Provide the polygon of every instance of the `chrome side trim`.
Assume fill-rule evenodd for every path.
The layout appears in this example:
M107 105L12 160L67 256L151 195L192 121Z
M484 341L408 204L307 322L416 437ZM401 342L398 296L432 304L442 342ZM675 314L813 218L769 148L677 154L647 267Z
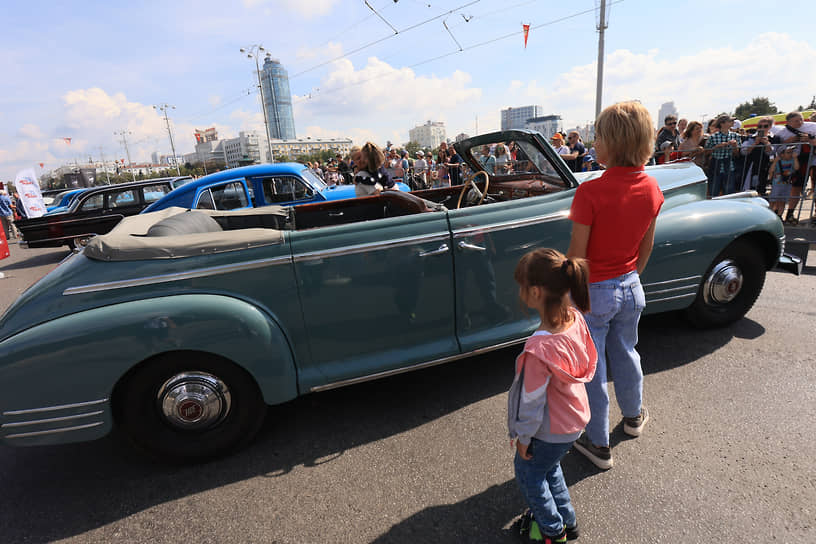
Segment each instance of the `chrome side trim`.
M649 287L654 286L662 285L684 281L693 281L691 280L697 281L702 279L702 275L696 275L692 276L670 280L645 284L641 285L645 289Z
M529 218L492 224L490 225L466 227L452 231L454 238L469 236L475 233L486 233L501 230L524 227L541 223L545 223L565 219L570 215L568 209L551 214L531 217Z
M694 284L690 285L678 287L660 290L647 292L645 293L647 296L660 294L680 291L682 290L693 289L696 291L699 286L698 284Z
M66 432L81 430L96 427L104 424L102 421L78 426L76 426L56 429L14 434L5 436L5 439L12 439L21 438Z
M32 425L52 423L60 422L69 420L102 415L104 412L100 410L92 412L60 417L17 422L0 425L0 428L8 428Z
M527 337L521 339L513 340L467 352L413 365L408 367L400 368L336 382L310 388L310 392L318 392L374 380L422 369L489 352L519 344L525 343Z
M148 285L178 281L224 274L267 267L272 266L291 263L291 257L287 255L279 257L258 260L235 264L203 268L189 271L117 281L83 285L68 288L63 291L63 296Z
M696 292L688 294L681 295L651 300L647 298L647 304L652 303L661 302L679 299L686 298L692 298L696 296Z
M388 241L367 243L347 246L334 249L300 253L293 256L294 263L330 257L349 255L365 252L383 250L403 246L429 242L447 240L450 236L448 232L431 234L419 237L410 237L400 238Z
M30 409L10 411L3 412L4 416L22 415L67 409L79 408L84 407L92 406L108 402L108 398L98 400L78 403Z

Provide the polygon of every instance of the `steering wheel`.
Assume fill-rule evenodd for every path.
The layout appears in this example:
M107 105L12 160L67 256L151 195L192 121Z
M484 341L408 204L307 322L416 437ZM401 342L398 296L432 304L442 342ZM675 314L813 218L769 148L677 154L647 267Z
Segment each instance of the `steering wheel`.
M460 193L456 209L462 208L463 198L470 188L479 196L479 200L475 205L481 205L488 193L489 183L489 175L483 169L473 174L465 183ZM483 193L480 191L475 182L478 175L483 175L485 180L485 188Z

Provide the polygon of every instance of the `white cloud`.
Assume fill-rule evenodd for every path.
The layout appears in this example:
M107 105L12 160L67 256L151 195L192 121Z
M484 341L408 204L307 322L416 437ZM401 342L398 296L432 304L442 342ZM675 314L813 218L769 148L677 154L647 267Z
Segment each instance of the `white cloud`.
M28 123L22 126L18 131L18 137L26 139L42 139L45 137L40 128L36 125Z
M816 49L804 41L796 41L786 34L766 33L757 36L740 48L731 47L704 50L674 59L663 58L658 50L636 53L626 50L617 50L607 56L604 68L603 106L622 100L640 99L655 116L660 105L673 99L681 115L694 119L711 116L722 111L733 111L738 104L758 96L768 96L780 109L789 110L808 103L812 89L816 88L816 73L795 67L811 66L816 60ZM566 127L588 121L594 117L595 105L596 63L576 67L549 82L531 81L523 90L511 85L507 92L516 100L542 104L545 110L562 115Z
M353 138L356 144L371 139L378 142L390 140L396 143L408 142L408 129L427 120L448 121L455 112L460 112L470 118L473 104L481 99L482 89L471 86L471 75L455 69L448 77L418 76L411 68L397 68L372 56L362 68L356 70L351 61L345 59L333 63L331 72L320 82L320 87L310 95L293 97L296 125L302 127L319 126ZM314 135L298 128L298 136Z
M337 58L343 54L343 47L341 43L334 42L330 42L320 46L307 46L299 47L296 52L296 59L300 61L327 59L333 59Z
M270 5L266 10L266 13L274 14L276 10L281 9L298 14L306 18L311 18L328 14L331 10L338 0L243 0L243 4L249 8Z
M208 98L208 102L211 106L215 107L221 104L222 100L222 97L217 95L210 95Z

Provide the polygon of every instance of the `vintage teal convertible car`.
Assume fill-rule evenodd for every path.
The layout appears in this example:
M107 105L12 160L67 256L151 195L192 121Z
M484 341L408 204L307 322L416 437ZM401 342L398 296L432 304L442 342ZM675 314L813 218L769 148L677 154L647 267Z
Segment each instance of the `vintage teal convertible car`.
M409 193L387 191L377 196L288 207L273 206L233 211L171 209L126 218L109 234L98 236L24 293L0 319L0 438L4 444L18 446L91 440L105 435L116 424L138 445L157 454L186 460L217 456L249 441L260 427L268 407L302 395L434 365L522 342L538 324L533 312L521 310L512 273L519 258L534 247L567 248L571 227L567 214L578 181L539 133L509 131L475 137L456 145L476 176L462 186ZM782 224L761 199L746 194L706 201L706 178L698 166L688 163L651 168L666 196L657 224L654 253L643 275L648 313L684 310L698 326L721 326L740 319L753 304L785 246ZM513 161L490 174L477 171L491 144L517 142L519 150Z

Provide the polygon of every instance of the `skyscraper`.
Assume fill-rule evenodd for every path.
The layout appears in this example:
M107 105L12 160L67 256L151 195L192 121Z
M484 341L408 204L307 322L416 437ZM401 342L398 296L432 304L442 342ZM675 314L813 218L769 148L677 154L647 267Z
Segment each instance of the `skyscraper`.
M278 59L266 57L262 70L261 79L269 126L270 139L295 139L296 137L291 96L287 72Z

